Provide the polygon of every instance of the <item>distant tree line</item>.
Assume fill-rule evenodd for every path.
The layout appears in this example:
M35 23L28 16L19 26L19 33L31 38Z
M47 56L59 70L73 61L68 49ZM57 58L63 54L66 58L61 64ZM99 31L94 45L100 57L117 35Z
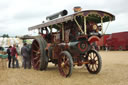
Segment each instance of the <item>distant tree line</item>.
M5 37L9 38L9 35L7 34L3 34L2 37L5 38Z

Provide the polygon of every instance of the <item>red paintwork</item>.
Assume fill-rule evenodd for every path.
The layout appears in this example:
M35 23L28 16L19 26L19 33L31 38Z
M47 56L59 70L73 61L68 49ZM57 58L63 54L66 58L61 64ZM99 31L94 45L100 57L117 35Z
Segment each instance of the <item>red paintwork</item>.
M87 50L88 46L86 42L83 43L87 46L83 49L80 47L81 43L78 44L78 49L79 47L80 51L85 52Z
M117 33L113 33L109 35L105 35L103 36L102 37L97 43L97 44L99 47L104 46L109 47L110 50L121 50L119 49L124 50L128 50L128 32L119 32Z
M100 38L96 36L91 36L88 40L90 44L93 42L101 40L100 39Z

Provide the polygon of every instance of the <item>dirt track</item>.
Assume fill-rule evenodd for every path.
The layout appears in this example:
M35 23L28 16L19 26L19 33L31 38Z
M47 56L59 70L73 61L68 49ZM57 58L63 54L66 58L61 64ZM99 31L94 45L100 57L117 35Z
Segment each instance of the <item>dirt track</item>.
M79 68L74 68L73 71L72 76L68 78L63 78L59 73L58 68L51 64L49 64L47 71L37 71L32 69L28 70L24 70L23 68L15 69L0 70L0 85L128 85L128 51L111 51L113 52L107 51L109 52L100 52L100 54L102 57L102 63L103 63L101 72L99 74L95 75L89 74L87 70L83 67Z

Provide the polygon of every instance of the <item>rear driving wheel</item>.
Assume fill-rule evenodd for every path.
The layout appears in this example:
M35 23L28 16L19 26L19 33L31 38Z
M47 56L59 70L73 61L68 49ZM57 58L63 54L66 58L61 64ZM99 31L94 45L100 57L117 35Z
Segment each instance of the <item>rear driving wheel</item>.
M47 68L48 62L48 57L46 55L46 49L45 51L46 46L46 42L42 37L38 37L33 41L32 46L32 57L31 55L32 59L32 64L34 69L39 70L45 70Z
M87 69L90 73L95 74L99 73L101 69L102 64L101 57L96 50L90 50L87 54L86 59L87 57L88 64L86 64Z
M63 53L62 51L59 57L58 64L58 65L60 73L62 76L67 77L71 76L73 67L73 62L71 54L67 51L63 51Z

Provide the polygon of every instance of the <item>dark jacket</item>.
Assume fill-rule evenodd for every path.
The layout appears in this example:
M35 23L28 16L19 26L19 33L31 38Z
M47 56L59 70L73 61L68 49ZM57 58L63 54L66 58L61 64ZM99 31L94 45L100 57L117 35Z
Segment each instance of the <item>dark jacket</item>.
M9 47L7 50L8 56L11 56L11 49Z
M21 55L24 57L30 57L29 48L27 46L23 46L21 49Z

